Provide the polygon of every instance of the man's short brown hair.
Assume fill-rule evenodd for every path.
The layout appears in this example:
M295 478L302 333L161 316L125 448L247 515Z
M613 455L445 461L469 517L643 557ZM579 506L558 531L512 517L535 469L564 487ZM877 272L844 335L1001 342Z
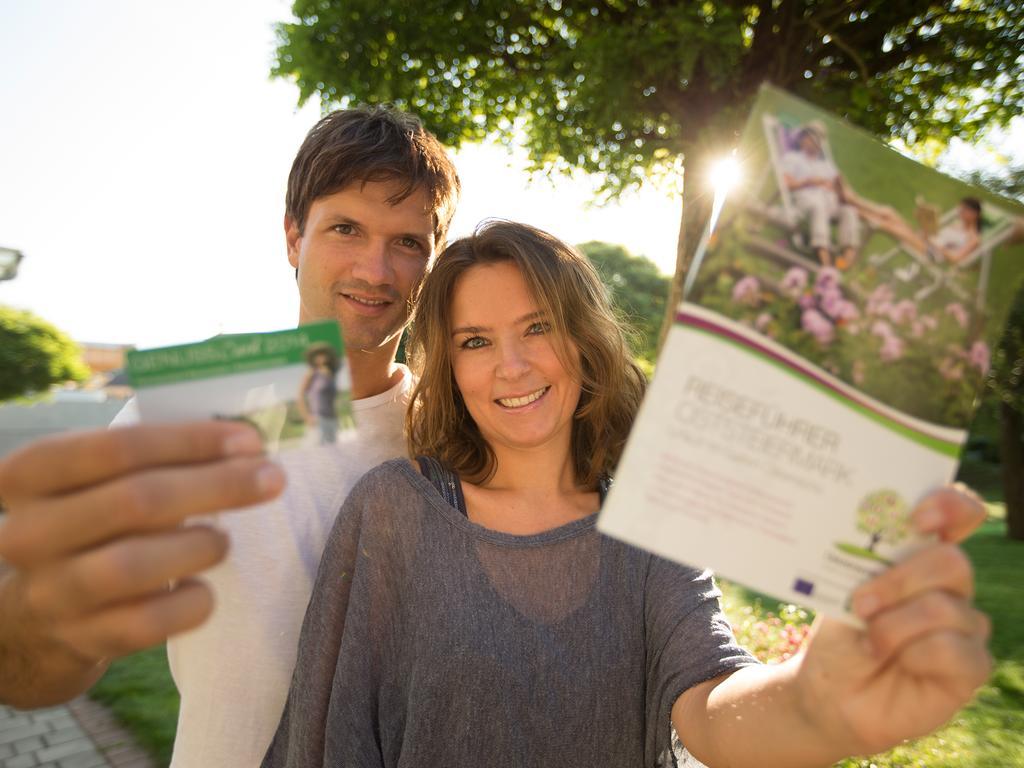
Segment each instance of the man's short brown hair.
M401 189L387 201L396 205L421 188L425 191L433 217L436 245L443 244L461 188L456 170L442 145L415 117L387 106L369 106L335 111L324 116L308 133L295 158L289 176L286 197L286 213L303 232L310 207L316 199L336 192L354 183L379 182L397 182Z

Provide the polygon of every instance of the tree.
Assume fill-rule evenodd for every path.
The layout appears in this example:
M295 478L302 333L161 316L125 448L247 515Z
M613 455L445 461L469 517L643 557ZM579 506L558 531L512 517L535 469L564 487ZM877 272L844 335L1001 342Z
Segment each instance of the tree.
M1001 340L994 350L987 385L998 401L1000 459L1004 499L1006 506L1007 534L1009 538L1024 541L1024 287L1017 294L1007 319L1007 327ZM999 173L975 171L967 176L967 181L1024 202L1024 165L1014 165Z
M651 367L656 360L659 326L663 315L670 279L659 272L655 264L645 257L632 255L623 246L602 242L592 241L578 246L595 266L608 289L615 307L637 332L635 354Z
M1011 539L1024 540L1024 288L1018 294L1010 314L1007 329L999 345L995 348L988 384L998 395L1001 427L1000 451L1004 496L1007 514L1007 534Z
M52 385L69 381L84 381L90 372L81 359L78 347L70 338L50 324L29 312L0 306L0 402L48 390Z
M295 80L303 102L316 95L324 105L385 101L418 114L443 141L453 146L497 133L509 141L523 141L536 170L580 169L605 175L605 192L611 196L654 175L681 179L686 168L676 272L665 316L670 319L711 201L702 188L703 165L731 146L760 83L768 80L885 138L899 137L912 147L957 136L972 138L980 128L1005 123L1024 108L1024 5L1016 0L758 0L743 2L672 0L426 0L413 4L396 0L294 0L294 23L281 24L274 74Z
M909 507L899 494L891 490L881 490L870 494L861 501L857 513L857 529L871 536L868 551L873 553L880 540L892 545L898 544L908 537L911 529Z

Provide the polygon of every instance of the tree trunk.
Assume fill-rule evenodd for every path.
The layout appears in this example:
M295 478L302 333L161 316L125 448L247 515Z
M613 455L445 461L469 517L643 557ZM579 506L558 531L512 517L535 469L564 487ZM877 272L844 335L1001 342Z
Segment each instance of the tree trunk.
M1012 539L1024 541L1024 415L1005 403L1001 403L1001 459L1003 486L1006 508L1007 536Z
M659 352L664 343L667 335L673 324L679 303L682 299L682 291L688 269L710 214L713 196L710 190L698 174L701 169L695 160L686 163L682 187L680 224L677 242L677 255L675 272L671 282L658 344Z

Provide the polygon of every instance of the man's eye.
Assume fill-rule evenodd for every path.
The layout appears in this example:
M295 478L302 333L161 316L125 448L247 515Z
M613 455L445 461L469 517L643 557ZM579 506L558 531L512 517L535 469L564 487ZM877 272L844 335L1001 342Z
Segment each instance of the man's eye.
M332 227L332 229L340 234L353 234L355 230L352 224L337 224Z
M470 337L464 340L459 346L463 349L477 349L487 345L486 339L475 335L474 337Z
M542 322L538 321L538 322L531 324L527 330L527 335L538 335L548 333L551 329L550 323Z

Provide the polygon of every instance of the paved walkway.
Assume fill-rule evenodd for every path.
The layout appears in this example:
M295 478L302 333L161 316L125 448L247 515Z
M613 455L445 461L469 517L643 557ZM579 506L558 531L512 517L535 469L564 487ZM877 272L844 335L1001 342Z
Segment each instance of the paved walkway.
M0 705L0 768L154 768L154 763L134 742L132 738L101 705L81 696L67 705L28 711L21 711Z

